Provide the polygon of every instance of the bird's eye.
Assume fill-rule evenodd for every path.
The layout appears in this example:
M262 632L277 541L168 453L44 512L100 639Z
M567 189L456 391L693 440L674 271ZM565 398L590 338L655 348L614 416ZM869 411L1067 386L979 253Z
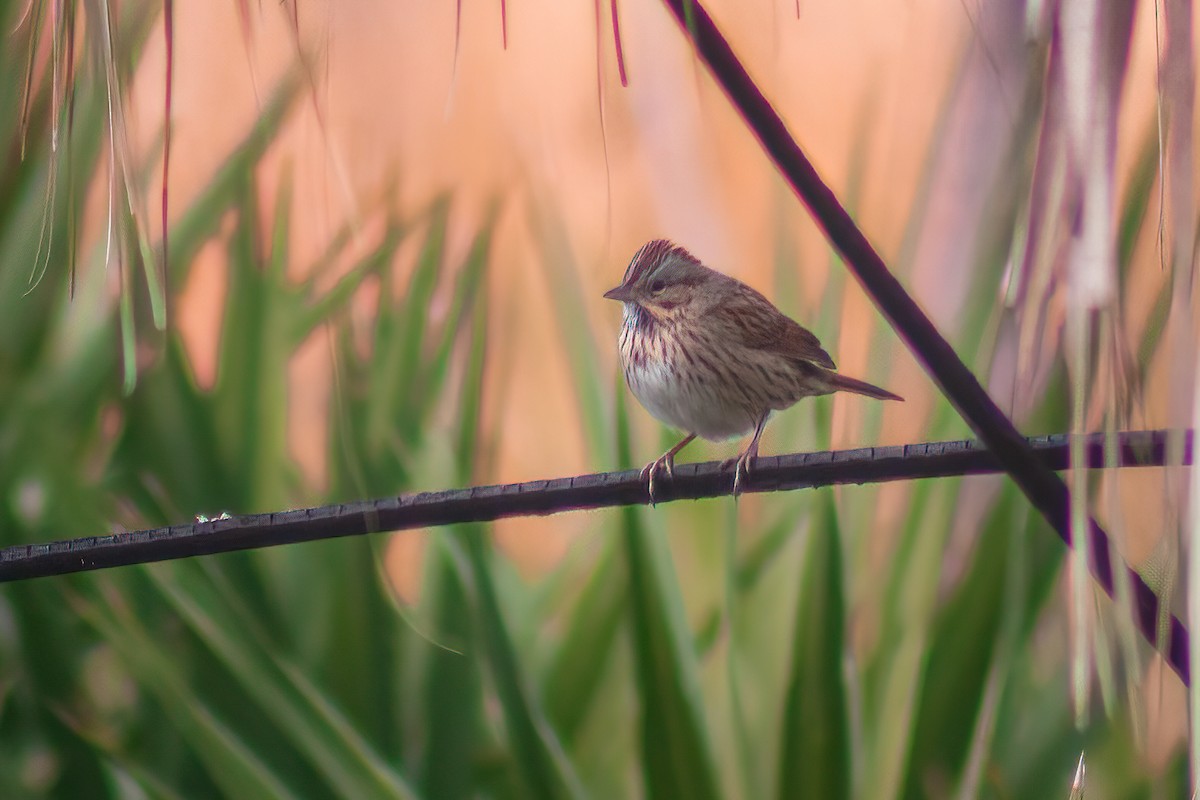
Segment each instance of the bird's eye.
M657 294L661 292L665 289L665 282L661 280L657 280L652 282L650 288L652 293Z

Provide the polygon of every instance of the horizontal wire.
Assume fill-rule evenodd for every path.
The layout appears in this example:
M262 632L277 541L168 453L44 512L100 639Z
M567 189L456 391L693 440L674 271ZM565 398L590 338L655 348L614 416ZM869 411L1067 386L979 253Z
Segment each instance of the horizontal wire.
M431 492L344 504L192 522L159 528L0 549L0 582L11 581L362 534L493 520L510 517L650 503L646 484L636 469L563 478ZM1003 471L994 455L974 439L759 457L742 487L745 493L791 490L835 485L996 473ZM733 471L714 461L676 466L673 478L656 483L656 502L719 497L732 493ZM1115 466L1162 466L1166 458L1168 431L1121 432L1116 438ZM1047 466L1057 471L1068 467L1070 436L1060 434L1028 438L1029 444ZM1103 434L1086 436L1086 463L1091 468L1106 467ZM1192 433L1186 431L1183 464L1192 464Z

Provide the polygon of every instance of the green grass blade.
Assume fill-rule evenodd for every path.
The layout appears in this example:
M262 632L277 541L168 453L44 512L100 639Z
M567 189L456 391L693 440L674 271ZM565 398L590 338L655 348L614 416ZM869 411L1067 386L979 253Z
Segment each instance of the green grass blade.
M474 313L471 319L469 347L464 377L459 392L460 399L458 413L460 421L455 443L455 468L459 482L465 485L478 479L478 469L474 459L480 449L478 440L483 408L484 378L487 359L488 327L488 305L481 300L474 303ZM434 364L449 362L449 347L434 357ZM472 281L485 279L481 266L473 270ZM484 259L481 255L473 259L483 265ZM486 253L486 243L479 252Z
M450 561L459 566L467 580L475 618L475 633L485 654L505 724L506 740L526 796L542 798L582 797L582 789L556 734L547 721L527 668L517 657L517 647L510 633L510 623L503 609L496 581L493 549L486 526L472 525L457 527L445 541ZM486 360L487 310L482 298L477 298L471 321L471 342L461 391L456 448L457 476L461 482L470 480L474 473L473 455L476 449L482 405L479 400ZM477 256L482 270L482 254L486 252L486 241L477 242Z
M517 657L517 650L509 632L509 625L502 610L494 579L490 541L481 526L468 526L454 533L457 545L464 553L463 560L469 567L475 598L478 627L505 722L508 741L527 796L539 798L581 797L583 792L555 733L546 720L529 678Z
M628 585L619 557L618 541L610 536L606 536L568 620L564 637L550 658L542 682L547 713L565 742L572 744L595 702L601 685L610 669L617 636L627 613ZM627 422L624 384L619 384L615 405L618 429L627 430Z
M415 795L402 778L387 767L382 757L346 722L305 675L280 658L269 656L255 638L250 638L246 620L226 606L225 596L214 588L192 564L182 562L148 569L152 585L261 707L263 714L276 725L279 735L287 739L325 777L338 796L410 798Z
M914 724L906 797L923 796L922 776L933 770L949 775L958 775L963 767L979 710L983 704L990 664L1025 643L1058 575L1064 548L1037 520L1029 517L1028 508L1011 483L1006 483L978 542L969 570L939 615L929 644L923 685L933 690L922 692Z
M904 780L925 659L925 650L934 616L936 595L944 551L945 535L949 528L957 480L921 483L914 490L902 538L890 560L890 573L881 597L881 639L878 652L884 657L872 661L864 677L864 747L863 796L882 798L898 797Z
M612 650L627 608L627 585L614 548L606 542L603 552L590 573L565 627L565 636L554 652L542 681L544 702L548 716L568 747L574 740L593 705L601 682L612 665Z
M181 736L188 741L207 768L208 776L229 798L289 798L295 796L282 778L257 756L253 747L219 719L206 703L198 699L182 679L182 673L169 659L147 631L118 603L106 608L98 602L81 602L76 604L77 610L116 650L140 684L155 696Z
M630 585L629 612L632 617L638 689L641 703L641 736L643 776L648 797L716 798L722 796L705 719L692 638L686 625L670 554L663 539L642 527L634 509L624 509L623 541Z
M126 260L124 255L118 255L118 268L121 286L119 309L122 359L123 391L127 395L132 393L137 383L136 342L136 331L133 304L133 291L131 273L131 267ZM119 242L115 245L120 253L124 249L124 245Z
M378 246L340 278L332 288L322 294L316 294L314 286L317 271L313 270L313 278L306 282L303 293L309 298L305 309L297 315L297 323L291 335L292 341L298 345L320 325L328 322L348 304L365 279L389 267L403 236L403 229L397 224L391 223Z
M847 697L843 665L846 631L842 554L839 529L831 491L821 491L821 511L810 533L803 567L793 636L790 672L783 716L782 742L780 748L778 796L785 799L803 795L833 799L851 796L851 759Z
M475 760L479 751L483 720L483 694L480 661L475 657L470 644L477 638L470 601L462 581L462 573L454 563L455 550L447 545L447 533L437 533L429 548L431 565L426 586L438 643L430 648L421 700L423 719L427 721L426 745L421 772L421 786L427 797L451 800L471 797L475 779Z
M557 219L551 219L543 228L543 246L542 263L551 295L552 305L572 372L586 443L593 458L607 470L614 461L612 427L602 399L609 395L595 366L600 363L598 345L588 324L587 305L578 276L579 271ZM612 346L615 350L618 332L615 328L610 332ZM529 212L536 219L542 216L536 208Z
M295 73L288 73L263 104L251 130L241 141L172 227L170 234L171 259L169 284L177 290L185 285L197 253L218 231L227 211L239 201L248 176L252 173L270 145L275 142L280 128L292 109L299 85Z
M432 647L428 660L423 704L429 724L428 743L424 757L422 786L429 796L452 799L471 797L475 776L474 763L481 745L483 725L483 699L482 674L471 644L479 637L461 562L462 553L448 533L438 532L430 547L432 566L430 598L439 645ZM469 351L459 401L455 454L455 478L460 483L467 483L474 471L473 455L476 450L486 356L487 306L481 298L474 303ZM436 357L435 361L449 362L448 352ZM482 257L477 277L482 279ZM452 341L454 336L448 333L445 340ZM450 316L462 314L461 308Z
M457 271L449 309L428 361L422 383L424 387L420 414L427 415L438 402L452 359L452 351L461 331L468 323L473 324L476 337L481 337L476 344L480 347L486 342L486 332L480 331L478 315L486 315L486 303L476 301L485 294L491 244L495 219L493 211L473 241L463 263ZM464 401L478 401L483 388L482 377L482 362L478 366L479 371L470 388L464 386L460 391ZM464 423L477 418L480 411L476 408L460 410L460 416ZM458 449L460 461L465 455L462 450L464 441L461 429ZM477 425L475 421L467 441L474 441ZM467 378L476 375L474 366L468 365ZM466 481L471 476L459 472L459 481ZM472 307L478 317L471 323ZM473 350L481 359L484 350Z
M234 510L243 512L290 506L285 467L288 463L286 442L287 364L293 348L287 337L293 322L284 286L262 260L269 258L266 245L261 241L258 199L253 181L243 184L237 225L229 247L229 290L221 332L217 380L213 393L219 441L226 464L243 476ZM273 227L275 240L283 236L280 227L287 229L287 201L281 197Z
M168 782L155 775L138 764L123 761L119 763L111 763L107 765L107 775L110 792L115 797L154 800L185 800L184 796L171 788ZM105 748L105 743L98 740L95 744L99 750Z
M722 793L704 711L692 634L687 626L671 556L663 537L643 526L637 508L627 507L621 509L623 555L628 573L629 590L628 610L631 617L637 688L640 703L642 774L646 796L654 798L686 797L695 800L721 797ZM631 453L626 416L618 413L618 455L621 463L630 463Z
M398 361L392 370L395 395L405 401L402 407L392 410L385 424L398 427L406 442L419 441L421 431L418 425L418 415L414 413L423 394L424 364L423 358L430 328L428 314L429 308L443 270L446 233L449 213L449 201L445 199L434 206L428 231L409 282L398 318L397 343L399 348Z

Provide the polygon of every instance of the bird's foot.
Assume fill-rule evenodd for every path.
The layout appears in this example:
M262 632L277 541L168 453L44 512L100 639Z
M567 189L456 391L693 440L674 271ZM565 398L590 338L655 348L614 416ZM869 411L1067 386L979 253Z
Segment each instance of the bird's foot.
M721 471L734 467L733 495L735 500L741 492L745 481L749 475L753 461L757 458L757 453L746 451L733 458L729 458L721 463Z
M656 492L656 478L663 472L669 480L673 478L673 469L674 453L668 452L646 465L640 473L641 480L646 481L651 505L655 505L657 499Z

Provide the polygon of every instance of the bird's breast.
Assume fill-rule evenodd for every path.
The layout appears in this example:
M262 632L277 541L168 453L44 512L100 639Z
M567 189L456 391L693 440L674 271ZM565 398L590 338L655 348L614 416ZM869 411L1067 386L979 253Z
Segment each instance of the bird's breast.
M751 408L745 393L729 383L730 374L714 368L714 360L702 352L703 343L689 342L687 336L670 323L658 321L644 326L635 314L628 314L620 336L620 348L626 381L638 401L657 419L677 429L695 433L709 440L721 440L748 433L765 409Z

